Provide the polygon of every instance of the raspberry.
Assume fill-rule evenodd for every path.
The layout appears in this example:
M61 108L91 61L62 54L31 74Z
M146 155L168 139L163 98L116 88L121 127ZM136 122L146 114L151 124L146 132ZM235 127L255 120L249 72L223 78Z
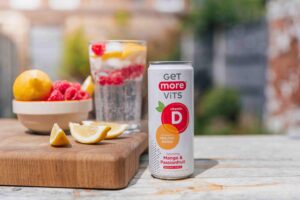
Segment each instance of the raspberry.
M92 51L93 51L95 55L100 56L102 56L104 54L105 48L105 44L99 43L95 43L97 44L93 44L92 47Z
M56 89L55 91L54 89L47 100L50 101L63 101L64 100L64 96L60 91Z
M81 96L80 98L78 90L74 96L73 96L72 100L81 100Z
M78 90L82 89L81 88L81 84L77 82L72 83L72 85Z
M80 98L85 99L89 99L90 97L91 96L87 93L85 93L85 95Z
M123 69L121 70L114 70L109 72L108 76L103 76L103 75L99 77L98 83L103 86L104 85L122 85L124 82L125 78L124 74L127 72Z
M129 75L127 67L125 67L121 69L122 74L125 79L129 78L128 77L128 73Z
M59 90L63 95L67 89L71 86L71 82L70 84L69 82L65 80L60 80L62 81L58 80L60 81L55 81L53 84L53 89L55 90Z
M113 83L113 81L111 77L109 76L107 76L106 79L106 84L108 85L112 85Z
M90 97L88 93L82 90L81 90L79 91L78 92L78 96L80 100L87 99L91 98Z
M132 78L136 78L142 76L144 72L144 66L139 64L132 66L133 73L132 74Z
M72 86L68 88L65 93L64 98L66 100L78 100L76 99L78 95L78 93L77 95L78 91L74 86Z
M129 66L122 69L122 74L125 79L130 79L132 75L133 69L132 71L132 66Z
M106 78L108 77L104 76L100 76L99 79L99 81L98 81L101 86L102 84L102 86L106 84Z
M124 82L124 78L121 72L117 71L113 73L112 73L111 77L110 77L112 81L112 84L115 85L122 85Z
M141 76L144 72L144 65L138 65L138 70Z

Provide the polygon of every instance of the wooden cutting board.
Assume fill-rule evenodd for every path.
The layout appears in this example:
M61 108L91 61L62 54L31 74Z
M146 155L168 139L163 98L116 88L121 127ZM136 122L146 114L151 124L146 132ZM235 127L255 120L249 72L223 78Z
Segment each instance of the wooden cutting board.
M27 132L25 128L16 120L0 120L0 185L36 186L55 187L87 188L108 189L118 189L126 187L137 171L139 167L139 159L141 155L147 148L147 133L138 133L127 136L122 136L117 139L111 140L107 140L96 145L86 145L75 142L73 138L69 136L72 146L68 147L54 148L49 145L49 136L41 135L37 135Z

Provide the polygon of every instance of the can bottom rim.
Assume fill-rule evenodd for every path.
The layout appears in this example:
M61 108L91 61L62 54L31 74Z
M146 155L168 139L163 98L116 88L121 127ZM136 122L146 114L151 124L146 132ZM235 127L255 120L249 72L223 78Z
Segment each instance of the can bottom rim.
M174 177L170 177L162 176L151 174L153 178L161 179L166 180L177 180L189 178L194 174L192 173L184 176Z

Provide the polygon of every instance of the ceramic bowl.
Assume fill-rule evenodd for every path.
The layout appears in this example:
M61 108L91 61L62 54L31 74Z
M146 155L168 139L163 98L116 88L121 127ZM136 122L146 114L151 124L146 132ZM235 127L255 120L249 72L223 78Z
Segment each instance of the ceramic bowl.
M34 132L45 133L47 134L51 132L52 127L54 123L57 123L63 130L68 131L69 129L69 122L73 122L78 123L88 119L88 114L92 109L92 98L87 100L73 101L58 101L54 102L42 101L19 101L13 100L13 111L17 116L18 119L25 127Z

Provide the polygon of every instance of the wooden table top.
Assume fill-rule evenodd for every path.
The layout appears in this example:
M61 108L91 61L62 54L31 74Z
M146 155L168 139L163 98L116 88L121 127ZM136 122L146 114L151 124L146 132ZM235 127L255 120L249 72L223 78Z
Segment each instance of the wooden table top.
M42 200L46 199L65 200L74 199L78 200L109 199L134 199L138 200L143 199L154 199L152 200L166 199L170 200L175 199L226 199L300 199L300 140L294 140L284 136L278 136L274 135L268 136L263 136L199 136L195 137L195 170L194 177L185 180L167 181L152 178L148 170L148 158L145 154L141 159L141 165L138 173L127 188L122 190L97 190L75 189L51 188L25 187L10 187L4 186L0 187L0 200L10 200L15 199L22 200Z

